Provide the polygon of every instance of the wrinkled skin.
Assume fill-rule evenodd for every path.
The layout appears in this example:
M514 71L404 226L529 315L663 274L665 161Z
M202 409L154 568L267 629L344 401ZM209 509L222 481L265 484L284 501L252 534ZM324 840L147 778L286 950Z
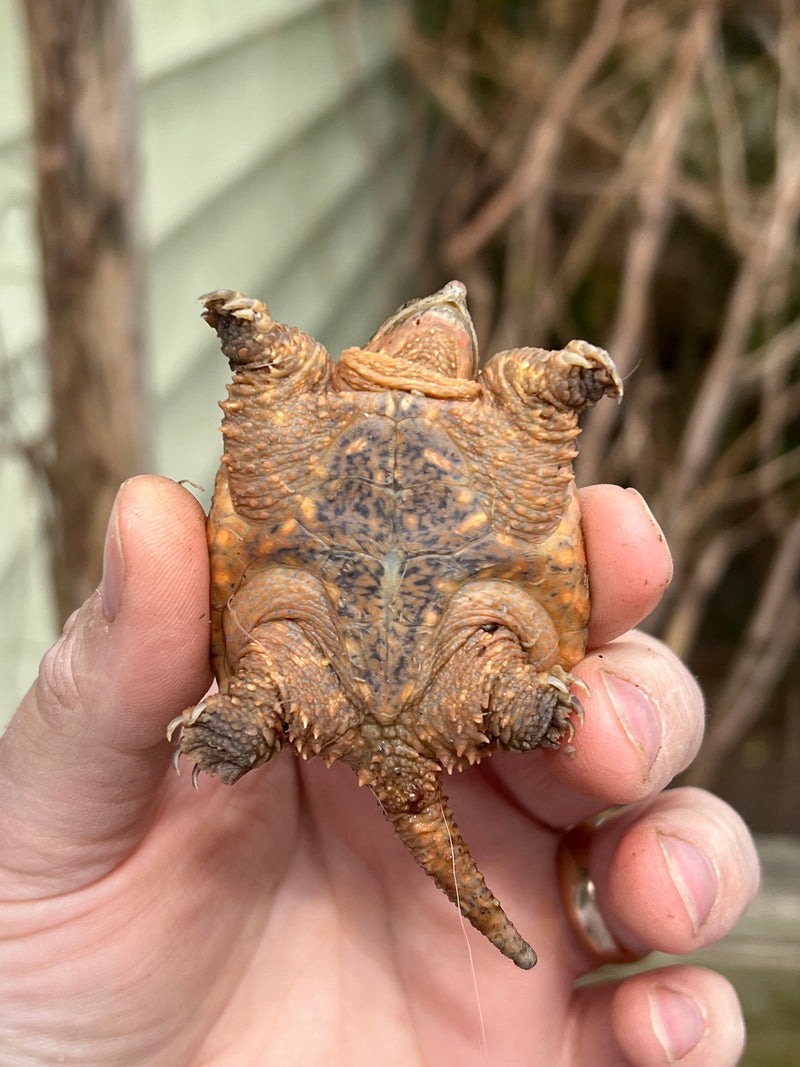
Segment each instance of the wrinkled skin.
M319 1067L430 1067L434 1064L517 1067L733 1067L742 1052L743 1023L735 991L718 973L682 963L576 985L603 961L581 944L562 910L554 860L569 827L614 805L625 806L597 829L588 858L601 912L619 944L634 951L694 952L728 933L758 889L758 861L747 829L726 803L699 789L664 789L698 751L705 719L701 695L689 671L657 641L630 630L654 609L670 577L669 554L654 519L637 493L602 485L579 492L593 602L587 658L574 669L591 689L576 751L537 749L524 759L500 754L451 781L454 805L495 886L542 953L533 973L514 967L470 928L398 845L370 793L355 788L349 768L285 758L231 787L205 776L194 793L189 775L175 776L164 734L168 721L207 690L209 579L204 514L188 490L164 478L139 477L121 487L109 524L102 586L72 617L0 742L0 1037L3 1067L79 1064L83 1067Z
M604 396L621 396L622 385L606 352L580 341L554 352L525 348L497 354L477 375L477 347L462 284L453 282L437 293L403 307L383 325L363 349L348 349L337 365L308 334L273 321L265 304L225 290L205 297L205 317L218 333L235 373L223 406L225 450L209 518L213 659L220 692L179 716L181 752L198 768L232 783L291 744L304 760L316 756L349 765L370 789L412 855L476 928L521 968L531 968L537 960L486 884L453 819L441 786L442 771L460 771L498 750L517 752L556 747L574 733L570 715L580 712L569 671L585 654L589 611L585 558L572 472L578 413Z

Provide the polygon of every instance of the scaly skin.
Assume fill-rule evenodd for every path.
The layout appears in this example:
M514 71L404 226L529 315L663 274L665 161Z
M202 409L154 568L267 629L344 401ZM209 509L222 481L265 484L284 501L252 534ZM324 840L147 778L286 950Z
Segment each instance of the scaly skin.
M212 658L220 692L179 717L180 750L196 767L231 783L290 744L300 756L344 761L372 789L403 843L470 922L520 967L531 968L537 958L490 892L456 826L441 787L441 772L460 770L501 749L514 752L559 745L580 705L570 692L571 668L584 656L589 602L579 514L572 473L578 413L604 395L621 396L621 384L607 353L579 341L555 352L526 348L498 354L477 374L477 347L462 285L454 281L438 293L400 308L362 349L348 349L337 365L308 334L273 321L265 304L225 290L205 297L205 317L218 333L235 374L223 407L225 449L208 524L212 582Z

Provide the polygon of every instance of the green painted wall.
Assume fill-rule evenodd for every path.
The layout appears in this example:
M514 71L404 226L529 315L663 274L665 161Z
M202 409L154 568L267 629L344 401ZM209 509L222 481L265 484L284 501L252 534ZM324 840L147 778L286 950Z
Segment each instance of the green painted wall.
M245 0L234 5L217 0L171 0L168 19L163 1L133 0L138 97L142 237L146 253L146 327L153 471L211 486L220 448L216 402L224 395L227 366L199 313L197 295L214 288L235 288L266 299L275 317L313 331L333 352L364 339L401 298L409 257L407 238L411 165L396 57L402 30L402 5L396 0ZM0 535L0 670L5 683L0 701L0 723L11 713L54 635L38 487L17 447L46 432L47 408L39 346L41 320L23 29L19 10L5 0L0 7L0 417L3 430L0 488L7 516Z

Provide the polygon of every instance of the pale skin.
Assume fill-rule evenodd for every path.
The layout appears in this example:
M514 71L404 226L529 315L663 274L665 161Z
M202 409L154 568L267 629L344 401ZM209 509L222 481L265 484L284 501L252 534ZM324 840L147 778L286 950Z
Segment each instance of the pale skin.
M165 479L139 478L123 485L111 520L103 586L70 620L0 744L0 1038L4 1067L49 1064L181 1067L341 1064L416 1067L446 1063L597 1067L736 1064L744 1041L740 1007L730 984L711 971L681 965L574 991L574 980L598 967L598 959L580 945L560 908L553 860L564 828L616 804L630 805L594 836L590 862L604 918L621 945L640 953L654 947L681 954L714 941L730 930L757 890L758 862L747 829L727 804L699 790L662 791L700 746L704 713L701 695L687 670L657 642L631 631L658 601L670 577L670 559L658 528L637 494L598 486L581 495L593 598L590 653L575 671L591 689L573 757L562 751L497 756L447 783L454 811L487 880L540 956L535 970L523 973L462 922L454 908L407 856L366 789L358 789L348 769L300 762L289 752L230 787L203 776L194 792L188 772L176 777L164 731L169 720L200 699L208 684L208 570L202 511L188 492Z

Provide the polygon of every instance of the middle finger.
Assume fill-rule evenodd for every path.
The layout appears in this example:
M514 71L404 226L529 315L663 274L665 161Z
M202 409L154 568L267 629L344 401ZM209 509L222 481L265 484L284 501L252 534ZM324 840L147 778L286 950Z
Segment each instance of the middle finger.
M640 802L661 792L672 779L690 764L701 744L704 724L704 706L701 692L689 671L663 643L636 630L601 648L595 649L573 671L589 685L590 695L579 694L586 714L570 746L554 752L541 752L539 759L506 759L492 767L515 797L537 820L559 831L613 806Z

